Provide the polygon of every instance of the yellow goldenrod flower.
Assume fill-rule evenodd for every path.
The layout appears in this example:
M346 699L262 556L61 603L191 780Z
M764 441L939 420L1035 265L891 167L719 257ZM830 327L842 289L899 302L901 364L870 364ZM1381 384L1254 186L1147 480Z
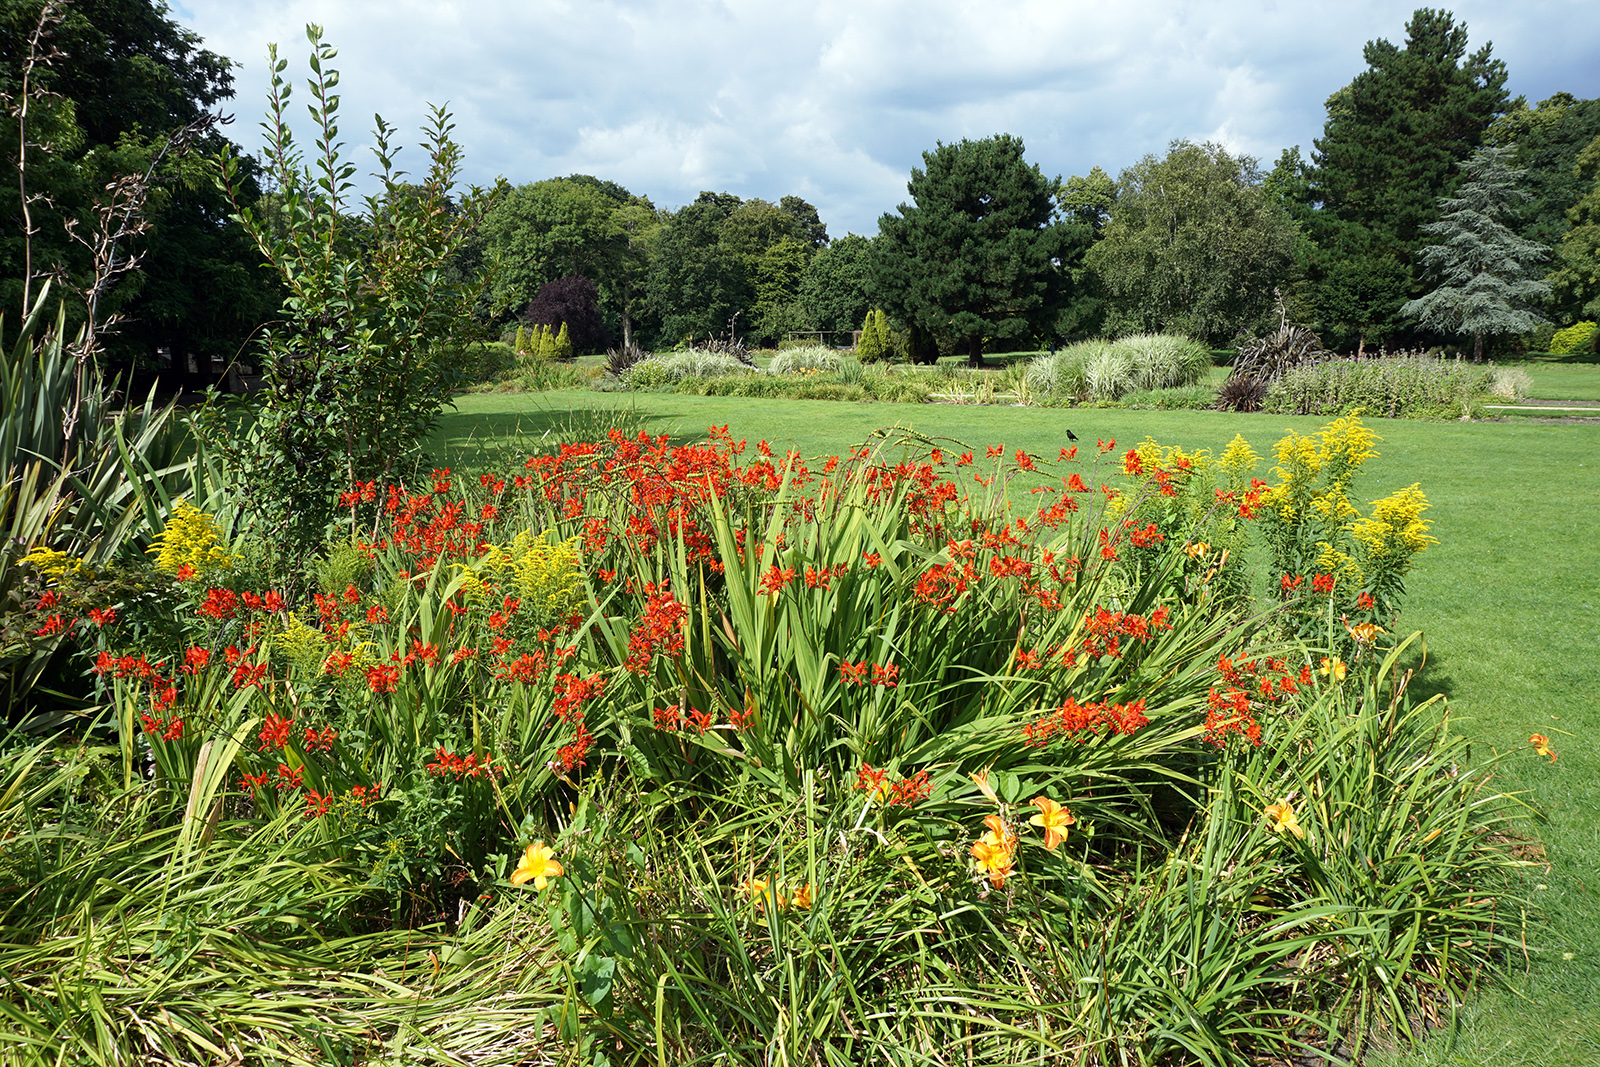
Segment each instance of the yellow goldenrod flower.
M1287 831L1294 834L1298 838L1304 838L1304 832L1298 823L1296 815L1287 798L1282 798L1277 804L1270 804L1265 807L1264 812L1271 821L1270 829L1275 833Z
M560 863L553 858L554 850L541 841L537 841L527 847L522 858L510 879L513 885L522 885L531 880L537 889L543 889L547 886L549 878L564 875L564 869Z
M1347 667L1343 660L1322 657L1319 672L1325 676L1331 676L1334 681L1342 681L1346 678Z
M1068 827L1075 825L1076 820L1067 809L1055 801L1045 796L1038 796L1031 801L1041 812L1030 819L1030 824L1043 828L1046 834L1045 847L1052 851L1066 840Z
M19 560L20 563L31 564L40 573L50 578L60 578L69 572L74 572L82 568L82 561L61 551L41 546L31 550Z
M165 573L176 575L191 573L203 575L208 571L232 569L234 559L223 543L220 529L214 518L196 508L186 500L180 498L173 503L172 509L161 533L147 551L156 556L156 568Z

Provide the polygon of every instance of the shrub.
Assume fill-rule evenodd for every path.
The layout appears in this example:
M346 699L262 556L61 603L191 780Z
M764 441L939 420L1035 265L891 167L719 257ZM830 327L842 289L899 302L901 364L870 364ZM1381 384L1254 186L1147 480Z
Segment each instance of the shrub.
M1371 360L1335 360L1293 370L1269 387L1262 408L1269 413L1323 416L1345 414L1358 409L1389 417L1450 419L1469 416L1480 410L1492 379L1492 369L1483 366L1425 356L1403 355Z
M817 344L803 348L797 348L780 351L770 362L768 372L775 375L785 375L803 373L832 373L840 367L841 355L830 349Z
M1553 354L1569 354L1588 350L1591 346L1597 330L1597 324L1592 321L1582 321L1555 332L1549 343L1549 351Z

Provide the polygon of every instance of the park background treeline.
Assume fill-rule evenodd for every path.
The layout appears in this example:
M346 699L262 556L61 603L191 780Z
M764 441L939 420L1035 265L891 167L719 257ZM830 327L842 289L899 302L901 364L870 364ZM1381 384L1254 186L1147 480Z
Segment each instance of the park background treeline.
M490 268L478 315L486 340L526 323L570 323L577 353L631 342L661 349L731 333L756 346L806 334L844 343L874 307L885 309L911 358L1020 348L1141 330L1183 332L1219 347L1275 327L1284 313L1316 330L1327 347L1351 351L1461 343L1402 310L1438 284L1421 253L1442 239L1434 226L1473 152L1495 146L1520 173L1509 228L1542 251L1516 268L1551 287L1537 308L1550 325L1492 337L1492 351L1544 349L1554 328L1600 315L1600 101L1560 93L1533 105L1506 92L1507 69L1487 45L1469 52L1467 27L1446 11L1418 10L1399 44L1378 38L1365 46L1366 69L1329 96L1323 135L1306 148L1288 147L1271 167L1212 143L1173 142L1163 154L1066 178L1014 173L1023 145L1010 136L933 147L911 178L912 200L884 213L878 235L831 235L815 207L797 195L770 201L710 191L674 208L598 176L574 175L508 184L454 264L465 276ZM0 11L0 90L19 101L24 77L52 94L32 102L26 137L30 188L0 187L0 303L15 307L24 275L23 203L34 231L33 266L58 266L66 279L91 277L93 250L59 223L92 217L103 188L116 174L154 175L148 230L120 252L143 255L139 270L96 299L126 317L106 348L112 364L148 365L158 351L234 359L276 315L284 297L231 216L211 161L229 136L225 126L205 126L185 152L171 151L168 135L234 95L231 66L149 0L103 0L70 6L51 40L51 63L26 65L37 0L9 0ZM918 210L927 219L938 208L976 218L1013 212L1005 225L936 226L915 241L885 238ZM269 203L275 194L247 158L235 194ZM983 289L975 320L926 294ZM13 121L0 138L8 174L17 171L18 129ZM1006 247L1006 227L1049 237Z

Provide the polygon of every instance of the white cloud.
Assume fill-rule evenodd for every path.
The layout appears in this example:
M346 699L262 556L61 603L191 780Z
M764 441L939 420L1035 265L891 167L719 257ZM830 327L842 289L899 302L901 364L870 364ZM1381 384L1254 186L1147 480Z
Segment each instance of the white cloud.
M265 100L265 44L277 40L299 82L305 77L305 22L320 21L341 55L344 138L360 145L376 110L413 140L428 102L451 102L471 181L503 175L518 183L574 172L597 173L669 207L709 189L772 199L793 192L817 204L832 233L875 232L877 216L903 200L909 170L935 142L1007 132L1019 135L1046 174L1084 173L1096 163L1113 173L1180 137L1218 140L1271 164L1280 149L1298 143L1307 154L1322 125L1324 99L1362 69L1361 47L1374 37L1402 40L1412 3L1360 0L1345 4L1147 0L1122 5L1084 0L822 0L814 4L700 0L480 0L186 0L174 13L217 51L239 61L236 136L244 141ZM1511 70L1510 90L1537 100L1561 88L1580 96L1600 96L1600 6L1580 0L1531 0L1513 6L1478 0L1454 9L1469 26L1474 50L1489 39ZM414 146L400 156L415 169L424 162Z

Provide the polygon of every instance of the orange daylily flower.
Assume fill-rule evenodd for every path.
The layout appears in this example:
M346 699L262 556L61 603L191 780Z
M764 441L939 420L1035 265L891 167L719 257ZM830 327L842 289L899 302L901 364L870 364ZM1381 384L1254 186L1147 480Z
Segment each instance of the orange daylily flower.
M1013 873L1013 856L1011 851L989 841L986 837L973 843L970 850L978 872L988 878L992 886L996 889L1002 888L1006 877Z
M1283 798L1277 804L1270 804L1265 807L1264 812L1272 821L1270 828L1275 834L1287 831L1294 834L1298 838L1304 838L1304 832L1298 823L1297 818L1292 806L1287 799Z
M1370 622L1366 622L1348 626L1348 630L1353 638L1360 644L1372 644L1378 635L1386 632L1382 627Z
M1548 757L1551 763L1556 762L1557 754L1549 748L1549 739L1544 735L1535 733L1529 739L1529 743L1533 745L1536 755Z
M982 795L994 804L999 805L1000 801L989 781L989 771L985 770L969 775Z
M808 882L795 889L791 902L795 908L810 910L812 903L813 885Z
M1319 673L1325 676L1331 676L1334 681L1342 681L1346 678L1347 667L1343 660L1322 657Z
M1077 822L1067 809L1055 801L1045 796L1038 796L1032 802L1041 812L1030 819L1030 824L1045 829L1045 848L1052 851L1066 840L1068 828Z
M539 840L528 846L510 879L513 885L522 885L531 880L537 889L543 889L547 886L549 878L564 875L564 869L560 863L553 858L554 850Z
M989 831L980 840L994 848L1008 852L1014 851L1018 840L1017 835L1008 829L999 815L985 816L984 822Z

